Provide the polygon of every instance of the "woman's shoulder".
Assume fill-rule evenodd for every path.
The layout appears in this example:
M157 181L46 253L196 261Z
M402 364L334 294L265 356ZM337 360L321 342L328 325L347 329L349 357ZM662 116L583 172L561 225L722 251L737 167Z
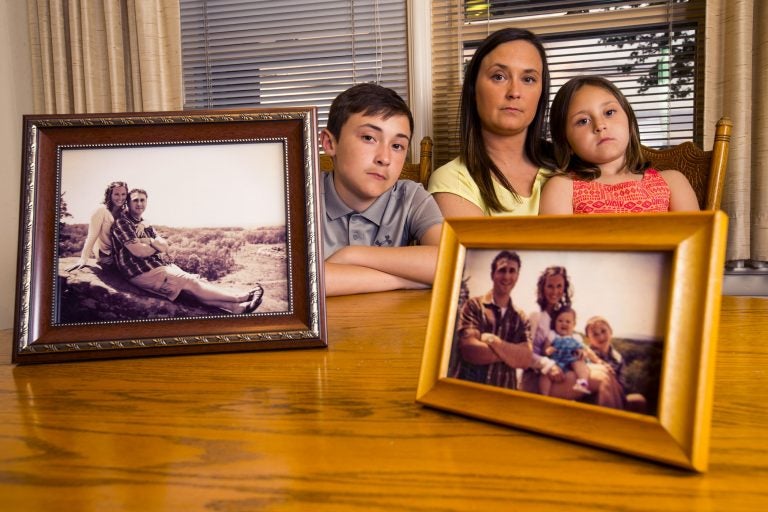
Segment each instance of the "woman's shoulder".
M466 175L469 176L468 169L462 162L460 157L456 157L456 158L435 169L430 176L430 185L433 180L437 182Z
M93 218L100 218L104 217L108 215L111 216L111 213L104 204L99 204L99 205L95 207L92 211L91 216Z
M431 173L428 185L428 191L432 193L447 192L456 194L474 201L479 194L479 190L476 184L469 174L467 167L462 163L460 158L458 157L453 160L443 165Z

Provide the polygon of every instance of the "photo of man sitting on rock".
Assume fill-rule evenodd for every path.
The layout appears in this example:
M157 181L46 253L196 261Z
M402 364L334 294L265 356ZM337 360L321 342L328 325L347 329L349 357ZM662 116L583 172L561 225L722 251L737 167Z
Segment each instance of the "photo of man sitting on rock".
M186 292L203 304L234 314L251 314L261 305L264 290L260 284L248 292L238 294L216 286L201 279L199 275L190 274L173 263L166 263L161 256L169 250L168 242L156 233L152 227L143 223L143 214L147 206L148 193L141 189L134 189L129 192L128 206L115 221L112 227L112 243L115 254L115 263L120 273L133 285L175 301L181 292Z

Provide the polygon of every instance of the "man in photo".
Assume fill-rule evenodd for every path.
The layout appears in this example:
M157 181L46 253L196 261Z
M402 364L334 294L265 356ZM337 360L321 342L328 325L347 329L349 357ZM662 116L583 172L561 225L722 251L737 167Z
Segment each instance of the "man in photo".
M462 308L458 324L459 349L461 360L458 378L471 381L514 389L517 389L516 368L529 368L533 361L532 352L529 342L529 324L525 313L514 306L511 295L519 277L521 263L519 255L515 252L505 250L498 253L492 261L491 270L492 288L485 295L469 298Z
M327 296L413 288L427 288L433 283L436 265L437 252L443 218L434 200L421 184L408 180L399 180L408 150L413 129L413 118L407 105L395 91L375 84L367 83L356 85L342 93L332 102L327 127L321 134L322 149L334 160L334 171L321 176L322 222Z
M259 285L248 293L236 294L218 287L192 274L186 272L174 264L166 263L161 256L168 251L168 242L157 234L152 226L145 224L143 217L148 197L147 192L141 189L132 189L129 194L128 208L119 215L112 227L113 248L117 267L120 272L131 284L174 301L183 290L202 303L235 314L246 314L254 312L262 302L263 288Z

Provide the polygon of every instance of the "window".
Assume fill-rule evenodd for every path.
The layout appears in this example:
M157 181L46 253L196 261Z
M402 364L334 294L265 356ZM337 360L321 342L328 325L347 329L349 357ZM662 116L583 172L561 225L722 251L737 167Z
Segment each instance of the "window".
M594 0L590 1L524 0L466 1L434 0L433 5L433 34L434 98L440 98L440 107L434 106L435 148L436 166L446 162L459 154L457 124L463 64L470 59L477 45L491 32L509 26L529 29L540 36L546 48L552 81L550 100L562 84L572 77L581 74L601 75L613 81L628 98L637 115L643 143L653 147L662 147L693 139L701 143L700 116L696 115L702 103L700 82L703 59L698 48L703 48L704 2L700 0L664 0L648 1Z
M356 83L375 82L394 89L407 101L407 49L405 0L356 0L315 2L292 0L181 0L181 21L185 103L186 109L205 108L269 107L314 105L318 107L319 126L324 128L330 103L341 92Z

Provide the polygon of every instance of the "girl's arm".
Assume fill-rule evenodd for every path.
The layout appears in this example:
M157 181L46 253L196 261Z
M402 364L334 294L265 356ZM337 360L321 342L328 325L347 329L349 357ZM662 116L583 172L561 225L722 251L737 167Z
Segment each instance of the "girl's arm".
M585 344L583 344L582 351L588 361L595 364L599 364L604 363L602 359L589 347Z
M539 215L562 214L573 214L573 182L571 178L564 176L554 176L547 181L542 190L541 198L539 208Z
M670 200L670 211L697 211L700 209L696 194L685 176L680 172L676 170L668 170L659 172L669 187L671 195Z

